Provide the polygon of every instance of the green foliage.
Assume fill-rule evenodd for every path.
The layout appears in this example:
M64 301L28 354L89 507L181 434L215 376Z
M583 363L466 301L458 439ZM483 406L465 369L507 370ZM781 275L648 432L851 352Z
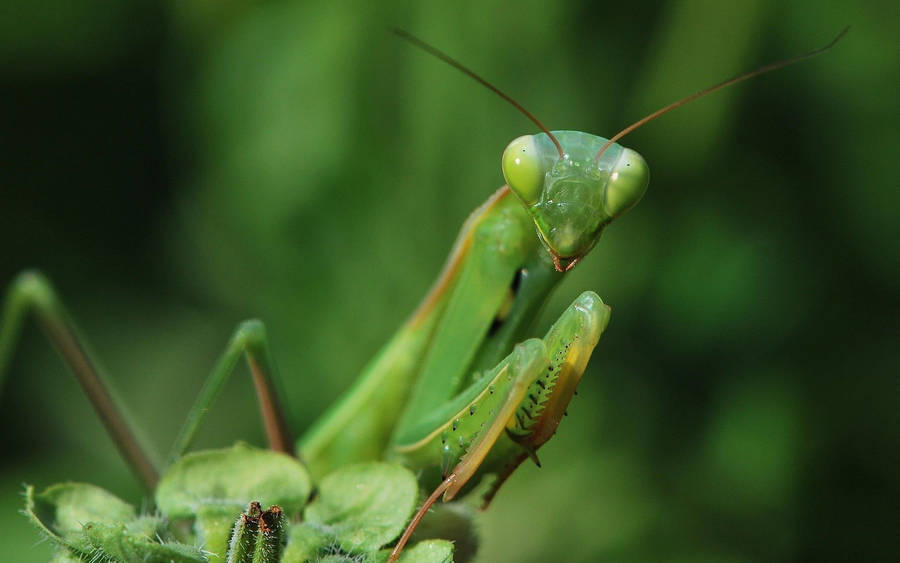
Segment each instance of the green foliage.
M417 496L417 483L411 472L399 466L382 463L368 463L348 467L334 472L324 478L319 485L319 497L306 509L305 518L307 523L325 534L335 537L341 550L349 553L372 551L395 539L403 530L414 509Z
M445 540L424 540L408 548L403 551L399 560L402 563L449 563L453 561L453 544ZM381 563L386 560L389 550L384 550L378 554L378 563Z
M38 494L31 485L26 488L26 515L57 548L54 561L204 561L226 557L229 563L261 563L317 561L385 561L388 551L381 548L398 538L415 507L418 491L416 479L407 468L376 462L347 466L321 479L314 501L306 506L311 486L304 466L289 456L238 444L230 448L189 454L174 464L162 479L156 493L158 514L138 515L134 507L95 485L72 483L55 485ZM444 540L424 540L405 551L401 561L452 562L453 544ZM244 498L268 499L280 503L263 511L258 501L244 502ZM192 532L186 533L181 520L193 521Z
M97 561L131 561L135 560L156 561L206 561L206 555L198 548L183 544L160 541L169 537L161 518L137 516L134 507L108 492L93 485L78 483L66 483L52 486L37 495L31 485L26 488L26 514L48 539L57 545L56 561L76 560Z
M223 511L238 513L251 502L258 502L264 506L279 505L289 515L297 514L305 505L311 489L311 482L305 467L292 457L268 450L258 449L241 443L227 449L189 453L177 461L160 480L155 496L157 505L162 512L172 518L183 518L195 516L199 507L221 507Z

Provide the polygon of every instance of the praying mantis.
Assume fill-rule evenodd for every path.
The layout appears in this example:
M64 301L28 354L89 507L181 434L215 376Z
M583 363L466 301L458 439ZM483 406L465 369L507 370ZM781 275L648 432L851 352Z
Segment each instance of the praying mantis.
M297 450L315 478L352 463L384 457L419 470L423 487L433 490L431 503L442 493L447 501L477 482L476 476L491 475L494 480L483 499L488 503L504 480L526 458L537 460L537 450L554 434L593 349L609 321L609 308L592 291L581 294L542 339L526 339L535 315L554 286L594 247L605 226L641 200L649 180L647 165L637 153L614 143L634 128L698 96L694 95L659 110L608 140L578 132L550 131L514 139L501 158L507 183L467 220L441 275L416 312L372 362L352 390L300 439ZM0 340L0 366L5 364L24 314L33 307L46 332L77 374L136 472L152 488L157 478L155 468L115 411L114 402L93 382L97 379L48 281L28 273L15 284L8 298ZM247 354L257 388L272 449L293 452L291 434L279 409L264 329L257 323L242 324L204 388L172 450L173 461L186 450L198 426L241 353ZM703 91L700 95L828 50L840 37L825 47L802 56L762 68ZM390 557L397 557L415 524L427 508L426 502Z

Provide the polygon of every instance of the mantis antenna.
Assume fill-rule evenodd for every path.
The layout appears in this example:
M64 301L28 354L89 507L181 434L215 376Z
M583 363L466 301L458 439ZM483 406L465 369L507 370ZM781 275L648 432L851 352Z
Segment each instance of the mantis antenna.
M614 143L626 135L653 120L673 110L697 99L729 86L766 73L815 57L828 51L848 32L851 26L847 26L829 43L823 47L791 58L767 64L704 89L663 107L646 116L623 129L608 140L600 149L595 158L595 162L599 161L600 156Z
M510 96L459 62L443 52L406 31L398 28L390 28L393 33L415 46L452 66L478 82L496 94L509 103L539 127L551 140L555 146L561 159L564 155L564 150L555 136L530 112Z

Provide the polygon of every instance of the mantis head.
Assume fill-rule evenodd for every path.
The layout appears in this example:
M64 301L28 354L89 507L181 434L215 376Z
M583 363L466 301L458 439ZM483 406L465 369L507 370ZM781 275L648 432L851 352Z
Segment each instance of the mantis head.
M616 142L634 130L677 108L721 89L743 81L817 56L831 49L848 30L847 26L826 46L801 55L766 65L718 83L660 108L618 132L609 139L572 131L551 132L527 109L491 83L443 52L402 30L394 29L395 34L419 48L456 68L505 100L540 128L543 133L519 137L510 143L502 156L502 170L510 188L520 199L533 217L540 238L552 257L557 271L570 270L593 246L606 225L638 202L646 190L649 180L648 168L643 158L634 151L620 146Z
M502 170L509 187L523 203L533 219L540 239L551 255L558 270L568 270L593 247L605 226L636 204L644 194L649 182L649 169L644 159L637 152L614 143L609 145L606 138L575 131L553 131L553 138L544 133L519 137L508 145L502 156Z

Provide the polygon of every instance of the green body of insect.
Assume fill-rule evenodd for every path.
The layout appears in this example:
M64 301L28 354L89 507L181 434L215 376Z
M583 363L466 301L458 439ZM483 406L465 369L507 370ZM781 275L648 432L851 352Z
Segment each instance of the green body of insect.
M563 275L561 270L571 266L592 248L606 225L640 200L650 179L645 162L636 152L614 144L597 159L596 155L607 139L573 131L552 132L565 150L561 158L546 133L514 139L503 154L502 167L509 186L500 189L466 221L442 275L419 309L380 354L345 398L300 441L300 451L316 475L347 463L387 454L417 469L440 469L425 473L425 481L436 484L461 462L464 472L445 498L452 498L478 470L498 476L485 498L490 499L507 475L553 435L609 317L609 309L594 293L585 292L568 308L542 341L529 341L509 354L515 344L526 338L537 312Z

